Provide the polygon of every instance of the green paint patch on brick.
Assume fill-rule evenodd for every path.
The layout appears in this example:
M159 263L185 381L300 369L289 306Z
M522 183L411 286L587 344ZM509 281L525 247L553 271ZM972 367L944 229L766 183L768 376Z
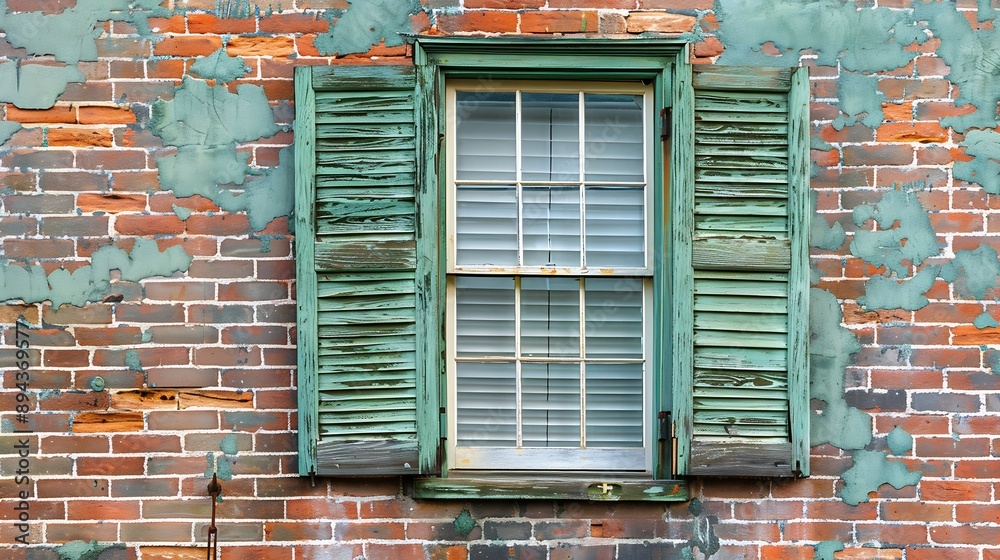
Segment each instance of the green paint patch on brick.
M463 509L453 522L454 527L457 534L464 537L470 534L477 524L476 520L471 515L468 509Z
M849 405L844 398L845 371L851 360L851 356L859 351L861 347L855 335L841 324L842 316L840 305L835 296L824 290L813 288L810 292L810 398L822 402L823 406L813 410L810 422L810 445L827 443L842 449L861 449L870 443L872 436L872 421L869 415Z
M834 553L845 549L844 544L838 541L830 540L819 542L813 545L814 551L814 560L834 560Z
M913 439L911 435L901 427L897 426L887 435L887 445L891 453L897 456L907 454L912 450L913 444Z
M174 212L182 221L186 221L190 216L193 210L173 204L172 208Z
M246 84L240 85L234 94L222 85L211 86L205 81L186 76L172 101L158 100L153 107L150 129L165 145L178 147L177 154L163 157L156 162L161 187L182 198L200 195L211 200L226 212L246 212L251 226L256 231L262 230L276 217L290 215L293 205L293 152L289 146L279 153L279 166L265 170L253 169L248 165L249 154L239 154L236 145L276 134L281 129L274 121L274 116L262 87Z
M81 267L73 271L60 268L47 275L39 264L26 268L10 262L0 263L0 301L21 300L28 304L51 301L53 308L66 304L82 307L89 302L99 301L111 294L111 270L118 270L123 281L136 282L153 276L169 276L176 272L187 270L193 260L180 246L173 246L160 253L155 239L137 239L131 253L116 247L103 247L93 254L90 265Z
M82 541L71 541L59 547L56 551L60 560L98 560L102 553L109 549L120 550L124 550L126 545L117 543L113 544L99 543L95 541L86 542Z
M124 361L126 366L129 370L139 372L143 372L141 361L137 351L132 349L126 351Z
M984 312L978 316L974 319L973 323L976 328L981 329L995 327L1000 326L1000 325L988 312Z
M965 154L971 157L971 160L957 159L954 164L953 170L954 178L981 185L989 194L1000 194L1000 134L992 130L971 130L966 133L963 141L958 145L965 148Z
M192 64L190 71L205 79L215 79L221 82L226 83L230 82L246 75L249 69L245 66L243 58L239 57L229 57L224 48L208 56L204 57L200 57Z
M228 455L235 455L238 450L237 437L235 433L230 433L225 436L220 443L220 450L224 453Z
M839 222L835 222L831 227L825 218L821 215L817 213L817 206L818 194L815 190L810 192L813 211L814 216L810 223L810 245L819 248L827 250L835 250L841 247L846 240L846 233L843 227Z
M51 55L65 66L33 64L22 64L20 60L10 60L0 63L0 102L10 102L23 109L46 109L52 107L69 83L85 81L85 76L76 68L80 61L96 61L98 56L97 40L104 32L102 21L124 21L135 25L142 35L149 36L148 17L165 17L171 12L161 6L162 0L78 0L75 5L55 14L39 12L12 12L6 0L0 0L0 28L5 34L5 40L15 47L24 49L29 56Z
M927 305L929 301L924 294L930 290L937 278L940 267L936 266L926 266L911 278L900 280L894 277L876 276L871 277L865 285L865 294L856 300L865 310L884 309L900 309L910 311L918 310Z
M952 260L943 266L940 274L943 279L954 284L955 293L959 296L978 300L984 299L988 293L995 289L1000 281L1000 260L996 249L988 245L981 245L976 249L959 251Z
M800 51L808 50L818 54L817 64L836 67L838 61L843 69L856 72L877 72L903 67L915 58L917 53L905 50L912 43L923 44L928 38L909 11L870 7L858 9L855 3L836 0L717 0L715 12L720 25L718 35L725 48L719 62L726 64L782 66L798 66ZM772 43L778 51L777 56L764 52L764 45Z
M1000 31L993 29L973 30L963 13L958 11L953 3L915 2L913 9L914 18L927 21L927 26L936 38L942 41L935 53L951 68L947 78L958 87L959 95L956 101L957 106L972 105L977 109L973 113L942 119L942 124L961 132L974 128L994 128L997 123L996 109L1000 98L1000 90L997 86L997 75L1000 71L1000 58L997 48L1000 43Z
M878 88L879 76L859 74L852 72L843 72L838 80L838 95L841 114L831 123L835 130L841 130L846 126L851 126L859 122L865 126L874 129L879 127L882 123L884 116L882 105L885 96Z
M5 121L0 121L0 145L2 145L9 141L14 134L22 128L20 123Z
M843 474L842 478L845 484L842 489L838 492L838 496L846 503L853 506L871 501L869 494L876 491L883 484L889 484L897 489L917 484L923 474L919 471L913 472L909 471L904 463L888 460L888 452L859 450L853 453L854 465Z
M902 279L908 274L910 265L919 265L926 259L939 254L938 241L927 210L923 208L917 193L927 188L923 183L901 184L884 193L879 202L874 205L862 205L853 210L853 220L860 229L870 220L874 221L877 229L862 229L857 231L850 246L851 253L876 266L884 266Z
M349 6L334 23L332 14L327 16L331 19L330 31L320 35L314 40L314 45L321 54L326 56L365 53L373 47L383 43L387 47L404 45L403 35L414 32L410 16L418 13L422 10L420 0L348 0Z

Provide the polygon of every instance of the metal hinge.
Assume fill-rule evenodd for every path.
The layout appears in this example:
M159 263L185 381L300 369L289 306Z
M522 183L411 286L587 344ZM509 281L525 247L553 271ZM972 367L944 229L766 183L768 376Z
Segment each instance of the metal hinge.
M666 107L660 110L661 128L661 141L665 141L670 140L672 128L672 108Z

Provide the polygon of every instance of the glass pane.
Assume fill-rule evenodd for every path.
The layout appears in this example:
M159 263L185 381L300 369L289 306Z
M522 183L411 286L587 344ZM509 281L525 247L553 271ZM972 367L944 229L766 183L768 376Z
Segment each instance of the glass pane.
M516 164L515 149L516 139L515 94L511 92L466 92L458 91L456 95L456 180L493 180L510 181L516 179Z
M588 447L642 447L642 442L643 364L601 364L587 363L586 368L586 442Z
M463 276L456 278L456 329L457 341L456 356L463 357L514 356L515 348L515 310L514 279L510 277L475 277Z
M522 181L579 181L579 94L522 93Z
M523 356L544 357L575 357L580 355L580 282L579 278L522 277L521 282L521 352Z
M585 316L586 354L588 358L629 359L642 359L643 315L642 311L643 297L642 280L633 278L590 278L585 280Z
M514 363L457 363L456 367L457 413L457 431L458 445L467 446L496 446L513 447L516 443L516 372Z
M585 94L585 176L587 182L644 182L643 115L643 95L615 95Z
M553 266L581 267L580 196L579 187L524 187L523 191L524 249L524 264L528 266Z
M516 187L482 187L458 186L456 196L456 244L458 265L479 265L516 266L518 262L517 232L518 228Z
M645 233L644 210L644 189L640 187L588 187L585 194L586 204L585 214L586 218L585 228L586 234L586 265L590 267L645 267L644 237Z
M553 364L523 363L522 368L522 442L525 447L580 447L580 364Z

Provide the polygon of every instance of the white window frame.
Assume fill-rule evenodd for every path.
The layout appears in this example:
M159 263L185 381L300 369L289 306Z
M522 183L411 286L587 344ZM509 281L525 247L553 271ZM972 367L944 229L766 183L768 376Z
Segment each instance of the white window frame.
M656 440L653 430L653 308L653 281L655 250L652 243L654 228L654 197L655 183L653 150L657 144L654 137L654 89L652 85L628 82L509 80L484 82L458 79L446 82L446 240L446 380L447 426L446 449L448 468L453 471L501 470L508 471L590 471L648 474L652 472L653 456ZM621 94L642 95L643 100L645 263L643 267L616 268L513 266L458 266L456 240L456 93L460 91L518 91L516 120L520 121L520 92ZM566 447L461 447L457 445L457 416L456 365L460 359L483 362L496 360L457 358L456 353L457 342L455 278L461 275L495 275L507 277L554 276L585 279L589 277L616 277L641 278L643 285L643 329L642 354L643 374L642 447L572 448ZM581 150L579 182L555 181L521 181L521 151L520 128L518 124L516 142L517 179L513 182L520 193L522 185L579 185L582 191L587 182L583 173L583 127L579 129ZM618 362L622 360L601 360L578 358L549 358L530 360L520 355L520 289L515 289L516 353L511 362L558 362L585 363ZM581 346L586 343L584 309L581 305ZM518 220L520 229L523 199L519 196ZM586 390L581 378L581 400L585 400ZM581 252L585 247L585 236L581 230ZM523 244L519 239L518 252L523 255ZM467 181L473 184L490 184L484 181ZM581 401L581 421L586 411ZM581 424L581 438L585 439L585 429Z

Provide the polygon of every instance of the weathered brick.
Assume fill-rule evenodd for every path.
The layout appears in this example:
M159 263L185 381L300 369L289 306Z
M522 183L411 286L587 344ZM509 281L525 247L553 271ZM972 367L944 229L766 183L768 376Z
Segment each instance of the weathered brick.
M227 53L231 56L247 56L286 57L295 53L294 40L289 37L232 37L226 46Z
M522 13L520 17L520 32L525 33L570 33L593 32L597 30L598 18L596 11L559 10L557 11L531 11Z
M124 412L86 412L76 414L72 423L73 433L135 432L144 429L142 413Z
M156 410L149 413L148 423L151 430L198 430L219 429L218 412L207 410L163 411Z
M221 37L209 35L170 35L158 42L153 49L153 54L157 56L167 56L188 57L207 56L223 47Z

